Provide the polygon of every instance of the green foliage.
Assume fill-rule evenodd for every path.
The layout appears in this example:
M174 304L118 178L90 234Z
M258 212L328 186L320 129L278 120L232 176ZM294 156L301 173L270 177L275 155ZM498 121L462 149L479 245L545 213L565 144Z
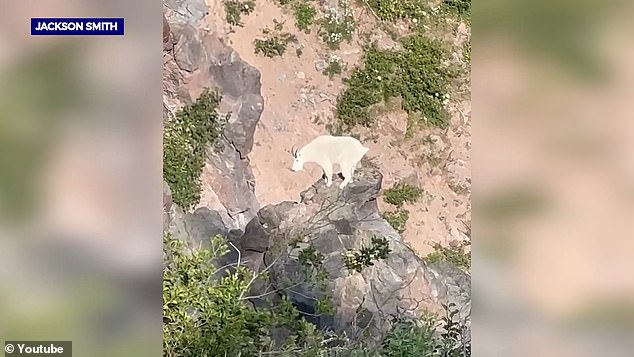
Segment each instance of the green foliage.
M236 268L234 272L225 272L222 278L213 264L214 259L228 252L223 237L217 236L210 240L210 248L187 249L182 241L173 239L166 233L163 240L164 269L163 274L163 322L164 356L170 357L207 356L258 356L263 352L283 353L278 348L289 351L305 351L299 356L310 356L322 349L323 336L313 325L299 318L299 313L283 294L278 305L269 309L254 309L244 302L248 299L249 284L252 280L252 273L243 267ZM284 347L273 345L273 330L283 326L290 329L291 333ZM332 311L328 299L323 299L318 302L318 307L326 311Z
M457 323L455 316L460 312L455 303L449 303L449 305L442 304L445 314L441 319L442 332L435 342L435 346L433 354L435 356L452 357L471 357L471 345L470 340L467 335L468 331L466 325L461 321Z
M423 0L367 0L367 4L381 20L394 22L395 20L408 18L413 19L421 19L429 10L426 4Z
M386 238L373 236L371 240L371 246L367 247L363 247L357 252L351 250L345 251L342 255L345 267L349 270L360 272L366 267L373 266L375 261L381 259L386 259L391 250L389 247L389 243Z
M398 208L397 210L383 213L383 217L397 232L401 233L405 232L407 220L409 219L409 211L402 208Z
M163 310L164 356L199 356L254 355L264 346L268 331L260 327L275 325L276 317L270 312L253 310L239 299L246 292L249 273L242 267L215 282L210 279L217 272L211 260L225 253L226 247L222 237L215 237L211 241L212 248L190 251L186 249L182 241L172 239L167 235L164 235Z
M466 252L464 247L470 245L468 241L457 246L444 247L438 243L434 243L434 251L425 257L424 262L431 263L442 261L448 261L454 264L459 268L468 271L471 266L471 252Z
M241 0L225 0L224 5L226 17L226 21L231 25L238 26L242 26L241 17L243 15L248 15L254 11L255 7L255 1L253 0L239 1Z
M333 50L339 49L341 43L345 40L350 42L355 28L355 22L351 8L348 6L347 1L342 0L338 2L340 10L331 7L324 17L320 21L320 30L319 34L328 47Z
M265 39L254 39L255 53L260 54L271 58L277 56L281 56L286 52L288 44L292 42L297 42L296 36L286 32L282 32L283 24L274 20L275 27L273 31L268 28L262 30L263 34L266 35Z
M383 341L380 350L380 355L386 357L431 356L434 350L434 328L435 322L433 318L428 315L420 319L398 317L394 319L391 329Z
M300 251L298 257L299 263L303 266L307 266L316 268L320 267L324 258L323 254L316 250L312 244L306 248Z
M316 326L301 318L299 312L283 294L277 306L267 309L255 309L246 303L252 273L243 267L221 274L213 264L214 260L227 252L227 245L222 237L216 236L210 240L209 248L188 249L183 241L172 239L167 233L163 238L163 339L164 357L215 356L236 356L251 357L269 355L309 357L324 356L392 357L409 356L470 356L470 346L462 341L466 332L462 323L454 323L451 318L457 313L448 307L446 315L441 321L444 332L438 336L433 333L436 320L429 316L418 319L396 317L390 330L383 339L378 349L370 349L361 341L351 341L331 333L317 330ZM363 248L357 258L374 255L373 259L384 259L389 252L386 240L374 237L372 241L373 248ZM282 345L274 346L273 332L280 326L288 327L290 334ZM310 246L303 255L302 262L312 266L320 266L319 255ZM316 301L317 313L333 314L329 299L324 298ZM468 354L456 354L465 351L461 344L468 348ZM372 263L366 260L364 264Z
M453 302L448 305L442 305L446 315L439 319L430 314L425 314L419 318L398 316L393 319L392 327L382 342L378 355L382 357L401 357L418 356L441 357L471 357L471 350L470 337L464 321L459 321L455 318L459 311ZM441 334L435 332L437 327L441 327Z
M471 0L443 0L442 3L443 7L454 13L458 14L460 18L470 21L471 12L470 10Z
M402 207L404 203L415 203L420 197L423 191L419 188L408 184L407 183L399 182L391 188L386 190L384 193L384 200L388 203L394 205L398 207Z
M310 4L306 2L300 2L295 4L294 9L294 14L297 28L303 31L308 34L316 16L317 12L315 8Z
M192 104L186 106L176 113L175 117L170 119L164 128L163 147L163 175L171 190L173 201L185 210L189 210L200 201L200 179L207 151L210 145L214 143L224 129L225 119L219 117L216 110L221 98L218 92L205 88L197 100Z
M400 51L380 50L374 43L366 50L365 55L364 65L354 71L350 77L344 81L349 85L342 95L338 99L336 110L336 117L347 127L353 127L358 124L368 126L374 122L368 109L373 105L398 96L402 99L402 107L409 114L418 114L422 123L434 126L445 127L449 117L444 105L448 97L447 90L450 81L456 74L442 63L445 56L445 51L439 41L430 39L422 33L418 32L402 41L404 49Z
M406 183L400 182L384 192L383 199L388 203L397 206L397 210L383 213L383 217L394 229L400 233L404 232L406 228L406 224L409 217L409 211L401 207L406 203L414 203L422 196L422 190L417 187L410 185Z
M326 75L332 80L334 76L342 73L343 67L340 59L336 56L331 56L326 67L323 72Z

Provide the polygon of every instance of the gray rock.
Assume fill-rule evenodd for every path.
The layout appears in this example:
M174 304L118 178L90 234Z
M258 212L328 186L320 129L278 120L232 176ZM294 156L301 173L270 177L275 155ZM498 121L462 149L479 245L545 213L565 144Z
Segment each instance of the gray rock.
M164 3L169 10L166 14L169 23L174 24L187 24L195 28L199 27L202 19L208 14L208 7L205 0L164 0Z
M258 121L264 108L264 102L261 92L261 75L257 69L243 61L235 51L210 34L203 39L206 52L210 57L207 76L208 80L219 88L223 95L223 106L230 108L235 116L232 116L225 130L225 135L238 151L243 159L253 148L253 136Z
M197 30L187 24L177 30L178 36L178 40L174 48L174 58L179 68L188 72L193 72L198 69L204 57L203 47L197 34Z
M323 60L319 60L315 62L315 67L316 71L321 72L323 72L326 68L329 65Z
M257 251L263 261L254 265L259 268L270 265L270 282L276 289L286 289L286 294L299 310L305 313L307 318L322 327L346 332L353 336L364 328L376 341L388 327L390 314L404 313L419 314L423 309L435 312L441 312L441 304L456 303L461 309L458 318L468 319L470 308L470 291L469 276L451 265L426 266L409 247L402 242L398 233L380 216L375 200L381 188L382 175L375 169L364 167L355 172L355 181L343 190L339 190L337 181L327 188L321 179L301 194L302 202L287 202L264 207L248 225L238 244L243 251ZM371 237L385 237L391 250L386 259L377 261L360 272L350 272L345 268L342 255L348 249L358 250L371 244ZM306 282L303 268L298 259L299 253L310 245L323 256L322 266L327 275L325 289ZM318 314L316 300L329 295L336 312L331 316Z
M233 222L233 228L244 228L249 221L257 214L259 207L257 200L254 193L255 185L255 180L249 162L248 158L241 158L239 153L232 144L221 138L218 144L221 148L219 151L212 151L208 157L208 163L212 165L214 169L207 172L205 178L211 185L214 191L226 209L228 215Z
M181 208L175 204L171 204L169 212L167 214L167 230L173 239L178 239L186 242L189 247L197 247L202 246L209 247L210 239L216 235L227 236L228 231L219 213L204 207L199 208L192 213L184 213Z
M189 238L195 247L199 244L207 245L212 237L219 235L225 237L227 234L227 230L219 213L202 206L192 213L185 215L185 227L188 233Z
M166 51L171 51L173 47L173 43L171 37L171 28L167 19L164 13L163 18L163 50Z

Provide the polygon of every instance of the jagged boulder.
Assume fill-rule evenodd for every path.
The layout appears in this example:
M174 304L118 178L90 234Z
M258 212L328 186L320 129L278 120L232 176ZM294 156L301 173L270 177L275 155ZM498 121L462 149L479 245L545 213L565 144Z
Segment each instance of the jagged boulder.
M165 51L169 51L172 49L173 45L171 41L171 28L164 13L163 15L163 50Z
M175 35L177 33L177 40L174 46L174 58L179 68L190 73L196 71L205 59L205 53L197 30L190 25L186 24L185 25L174 28Z
M402 241L399 235L381 216L378 210L376 198L381 188L382 174L374 168L361 168L355 174L355 181L340 191L336 182L328 188L321 179L301 194L301 202L284 202L263 207L248 225L238 243L248 264L255 270L269 269L270 273L270 283L276 289L283 289L296 306L321 327L354 334L364 331L377 338L385 331L391 314L409 314L416 315L424 310L440 313L442 304L455 303L462 308L456 319L465 319L469 316L470 304L470 289L468 276L458 269L446 265L428 266ZM369 246L372 237L385 237L391 250L385 259L380 259L360 272L348 270L345 266L342 254L348 250L357 251L364 246ZM300 251L310 246L323 256L322 266L327 275L325 288L307 283L298 257ZM317 301L326 295L330 297L335 313L330 316L317 314Z
M223 99L220 105L220 112L230 115L225 132L227 138L237 150L243 159L252 150L255 130L264 107L264 100L261 94L261 75L259 70L244 61L237 52L213 35L206 35L203 42L208 59L206 70L201 73L204 81L212 84L222 91Z
M169 22L173 24L187 24L195 28L199 28L204 17L210 12L205 0L162 0L167 9L166 16Z

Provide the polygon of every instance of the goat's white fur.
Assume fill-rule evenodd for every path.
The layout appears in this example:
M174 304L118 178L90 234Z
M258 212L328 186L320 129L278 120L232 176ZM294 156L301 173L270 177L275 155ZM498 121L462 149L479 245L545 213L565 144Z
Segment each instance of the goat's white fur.
M322 169L325 176L325 182L327 187L332 186L333 164L339 164L344 180L339 186L341 190L349 183L353 182L353 178L354 172L358 163L369 150L369 148L365 147L355 138L348 136L339 136L323 135L317 137L297 151L292 152L294 159L293 165L291 170L296 172L302 170L305 163L309 162L313 162L319 165Z

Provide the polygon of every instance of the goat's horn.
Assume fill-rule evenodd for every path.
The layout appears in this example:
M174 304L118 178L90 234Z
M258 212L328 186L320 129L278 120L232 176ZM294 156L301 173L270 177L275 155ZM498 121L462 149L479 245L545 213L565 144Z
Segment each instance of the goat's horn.
M291 152L293 156L296 156L297 150L295 149L295 145L293 145L291 149Z

